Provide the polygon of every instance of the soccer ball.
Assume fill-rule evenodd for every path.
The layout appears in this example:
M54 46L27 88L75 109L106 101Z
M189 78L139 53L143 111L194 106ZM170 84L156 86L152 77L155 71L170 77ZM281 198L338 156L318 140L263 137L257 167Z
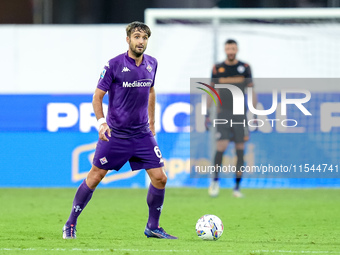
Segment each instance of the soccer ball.
M196 232L199 238L203 240L218 240L221 236L223 232L223 224L221 220L217 216L208 214L203 216L199 219L198 220L196 224Z

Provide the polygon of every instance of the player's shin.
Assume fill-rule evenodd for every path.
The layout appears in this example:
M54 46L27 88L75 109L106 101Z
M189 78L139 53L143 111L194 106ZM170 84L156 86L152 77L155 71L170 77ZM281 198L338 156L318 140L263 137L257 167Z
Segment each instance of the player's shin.
M164 197L165 193L165 189L159 189L155 188L150 182L150 184L147 196L147 203L149 207L149 216L147 226L150 229L154 229L158 228L159 224L159 220L161 213L163 205Z
M224 152L216 151L214 162L214 167L215 165L216 169L218 169L217 166L218 166L222 167L222 163L223 155ZM213 174L214 181L218 181L219 177L219 172L217 171L216 170Z
M242 179L242 172L240 171L242 166L244 165L244 150L242 149L238 149L236 150L237 160L236 169L237 169L235 181L235 189L239 190L240 183Z
M66 223L67 227L72 225L76 226L77 223L77 219L87 204L90 200L95 189L91 189L87 186L86 181L85 179L79 187L75 195L73 202L72 210L68 220Z
M222 167L222 163L223 153L222 151L216 151L214 162L214 166L215 166L217 170L219 165L221 167ZM218 171L215 171L213 174L214 181L218 181L218 173L219 175Z

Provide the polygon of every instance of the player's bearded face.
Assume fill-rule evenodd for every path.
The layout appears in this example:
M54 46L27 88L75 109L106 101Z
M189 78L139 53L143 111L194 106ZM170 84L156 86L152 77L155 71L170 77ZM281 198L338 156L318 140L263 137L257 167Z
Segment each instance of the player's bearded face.
M225 52L227 56L227 58L230 62L231 61L235 60L238 49L236 44L232 43L233 44L226 44L225 47Z
M146 49L148 41L148 35L142 30L137 30L133 32L130 37L127 38L128 42L130 51L137 57L141 56L144 52Z

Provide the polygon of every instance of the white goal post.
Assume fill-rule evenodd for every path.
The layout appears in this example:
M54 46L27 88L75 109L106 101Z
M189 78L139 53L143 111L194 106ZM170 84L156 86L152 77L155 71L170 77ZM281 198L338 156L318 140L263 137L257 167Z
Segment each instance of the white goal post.
M202 8L198 9L145 9L145 22L152 28L156 23L157 19L170 19L193 20L212 19L210 20L229 19L309 19L313 18L318 19L325 19L340 18L340 8L259 8L257 9L253 8L237 9L233 8L231 9L227 8L222 9L218 8Z
M295 160L310 162L317 160L324 155L331 162L338 162L338 154L340 143L338 128L333 131L326 131L320 124L323 120L328 123L329 114L321 109L321 105L332 107L329 111L340 112L338 100L340 89L339 83L340 73L340 8L314 8L306 9L302 8L266 9L224 9L213 8L209 9L145 9L145 21L154 33L149 42L148 52L159 60L157 75L156 90L165 93L180 93L193 95L190 90L190 78L210 78L213 65L225 60L225 45L226 39L235 39L239 47L237 58L251 66L256 91L259 97L257 109L268 109L271 105L270 96L277 81L283 81L282 88L299 87L304 88L314 94L308 108L314 116L301 116L301 112L292 112L287 115L297 118L302 125L293 131L294 135L284 132L284 136L278 135L283 131L277 126L267 130L259 128L257 132L253 134L254 139L248 142L245 160L249 166L261 162L272 162L279 165L282 159ZM190 147L178 140L174 143L180 150L193 152L194 160L201 157L201 151L208 151L206 158L210 160L214 155L214 141L212 133L211 141L199 135L197 141L194 136L190 136ZM284 187L289 180L275 179L258 180L254 179L250 182L259 186L266 185L273 187ZM190 102L195 116L199 116L195 102ZM228 159L234 165L235 155L229 150ZM296 150L296 153L291 153L300 146L308 150ZM286 82L285 78L292 78L293 82ZM309 180L304 183L301 178L302 185L308 185ZM272 134L264 137L261 133ZM212 116L217 108L213 107ZM327 179L323 182L327 185ZM313 78L308 80L302 78Z
M239 59L247 62L252 66L253 76L257 78L340 78L340 52L339 48L340 42L340 8L266 8L238 9L214 8L191 9L145 9L145 21L155 33L155 37L150 41L147 52L159 58L164 69L172 70L171 77L164 71L159 73L160 84L164 85L166 90L171 92L170 87L175 91L185 92L184 88L190 77L210 77L212 65L224 59L224 41L229 38L235 39L240 45L240 50L238 54Z
M221 20L237 20L256 19L277 20L292 19L296 20L311 19L325 20L340 19L340 8L245 8L241 9L229 8L209 8L187 9L183 8L175 9L145 9L145 21L151 29L156 26L158 20L168 20L172 19L192 21L201 21L205 20L210 22L215 27L219 25ZM214 51L214 61L217 61L217 53ZM217 48L216 42L216 38L214 40L215 47Z

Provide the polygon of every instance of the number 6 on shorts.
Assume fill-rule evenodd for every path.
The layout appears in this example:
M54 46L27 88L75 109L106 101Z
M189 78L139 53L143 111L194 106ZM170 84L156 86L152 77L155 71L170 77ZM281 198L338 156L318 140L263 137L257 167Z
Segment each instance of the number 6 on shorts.
M154 149L154 151L156 155L158 158L162 158L162 154L158 146L155 146Z

